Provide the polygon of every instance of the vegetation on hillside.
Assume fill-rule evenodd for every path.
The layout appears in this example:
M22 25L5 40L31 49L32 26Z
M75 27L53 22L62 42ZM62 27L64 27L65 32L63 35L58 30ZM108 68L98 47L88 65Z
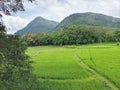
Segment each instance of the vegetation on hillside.
M15 34L20 35L22 35L28 33L32 33L36 34L40 32L45 33L49 33L54 31L59 30L62 28L71 27L69 26L76 25L83 25L92 26L96 26L102 28L100 27L107 28L120 29L120 18L116 18L114 17L101 14L93 13L76 13L78 14L73 14L67 17L59 23L57 22L48 20L41 17L38 17L36 18L32 21L24 28L23 29L16 32Z
M67 27L73 25L82 25L97 26L102 27L113 28L117 29L120 28L120 18L116 18L114 17L101 14L96 13L92 13L88 12L89 13L79 13L73 14L67 17L62 21L61 22L56 28L57 29L59 29L63 27Z
M36 18L29 23L26 27L16 32L15 34L20 35L26 34L27 33L31 33L35 34L41 32L45 33L52 32L52 31L58 24L58 22L53 21L45 19L41 17L38 17Z

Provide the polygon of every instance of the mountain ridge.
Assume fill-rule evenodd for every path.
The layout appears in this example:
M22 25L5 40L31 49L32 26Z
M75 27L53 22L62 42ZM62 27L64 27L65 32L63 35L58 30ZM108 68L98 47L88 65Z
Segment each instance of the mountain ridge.
M28 24L27 26L20 30L15 33L15 34L20 35L28 33L37 33L42 32L47 33L52 31L54 27L55 28L58 24L58 22L46 19L40 16L37 17Z
M89 12L85 13L75 13L70 15L65 18L57 25L55 29L60 29L58 28L66 27L72 25L84 25L95 26L106 27L120 29L120 18L118 18L111 16L105 15L100 13L96 13Z
M120 18L115 17L106 15L99 13L88 12L84 13L75 13L70 15L65 18L59 23L55 21L49 20L46 19L40 16L35 18L34 20L29 23L26 27L19 31L14 34L16 34L21 35L27 33L37 33L41 32L46 33L52 32L56 30L59 30L61 28L68 27L72 25L80 25L95 26L107 28L118 29L120 29Z

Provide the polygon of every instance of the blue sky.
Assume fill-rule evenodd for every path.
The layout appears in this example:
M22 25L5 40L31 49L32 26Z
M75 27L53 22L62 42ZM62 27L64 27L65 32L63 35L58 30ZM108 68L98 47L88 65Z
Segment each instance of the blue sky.
M62 20L67 16L74 13L75 13L92 12L105 14L108 15L118 17L120 17L120 0L35 0L37 1L33 3L29 3L25 1L24 0L24 4L26 11L24 12L19 12L15 14L12 16L6 16L5 15L4 20L7 25L9 29L8 30L9 33L13 33L20 29L24 27L32 20L36 17L39 16L41 16L48 19L53 20L60 22Z

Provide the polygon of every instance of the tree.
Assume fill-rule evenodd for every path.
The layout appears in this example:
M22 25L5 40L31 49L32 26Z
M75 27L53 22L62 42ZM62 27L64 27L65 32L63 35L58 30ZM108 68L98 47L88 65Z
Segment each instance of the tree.
M0 90L39 90L36 85L37 85L37 81L36 74L35 76L32 72L32 68L31 63L32 63L29 59L29 58L25 53L27 46L23 40L18 36L12 35L10 35L6 33L6 29L5 25L1 22L0 23ZM0 0L0 11L7 15L11 15L12 12L15 12L19 10L19 11L24 10L24 7L22 5L22 1L20 0ZM0 15L0 19L2 16L3 15Z
M12 12L23 11L25 10L23 5L22 2L24 0L0 0L0 12L1 10L4 14L9 15L11 15ZM34 0L27 0L31 2Z
M28 46L34 46L34 41L35 43L34 38L34 34L30 33L28 33L26 34L21 36L23 40L27 43Z
M108 28L104 28L92 26L87 26L83 25L77 26L79 25L72 25L74 26L70 26L62 28L61 29L56 31L51 34L50 33L51 40L53 45L63 45L78 44L84 44L93 43L108 42L112 42L116 40L116 41L120 41L120 35L119 31L116 31Z
M115 37L117 42L120 42L120 31L115 31Z
M6 28L3 23L0 22L0 34L2 34L6 33Z
M34 74L32 74L32 70L31 63L32 63L28 58L28 57L25 53L27 47L26 46L25 42L22 41L24 40L21 40L19 36L10 35L4 34L0 34L0 49L1 47L0 52L0 82L1 80L0 84L1 84L3 90L5 89L6 90L32 90L36 88L35 85L37 82L36 83L36 78Z
M43 32L36 34L34 37L35 44L33 44L37 46L41 45L45 45L46 43L45 37L45 33L41 33Z

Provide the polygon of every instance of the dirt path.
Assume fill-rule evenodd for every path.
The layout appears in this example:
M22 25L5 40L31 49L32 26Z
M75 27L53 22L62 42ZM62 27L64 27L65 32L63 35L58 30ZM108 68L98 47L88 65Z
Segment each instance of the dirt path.
M120 90L116 85L102 75L94 70L94 69L91 68L83 62L77 54L75 54L75 59L79 64L82 68L88 71L93 74L93 77L101 82L105 87L109 87L110 89L111 90Z

